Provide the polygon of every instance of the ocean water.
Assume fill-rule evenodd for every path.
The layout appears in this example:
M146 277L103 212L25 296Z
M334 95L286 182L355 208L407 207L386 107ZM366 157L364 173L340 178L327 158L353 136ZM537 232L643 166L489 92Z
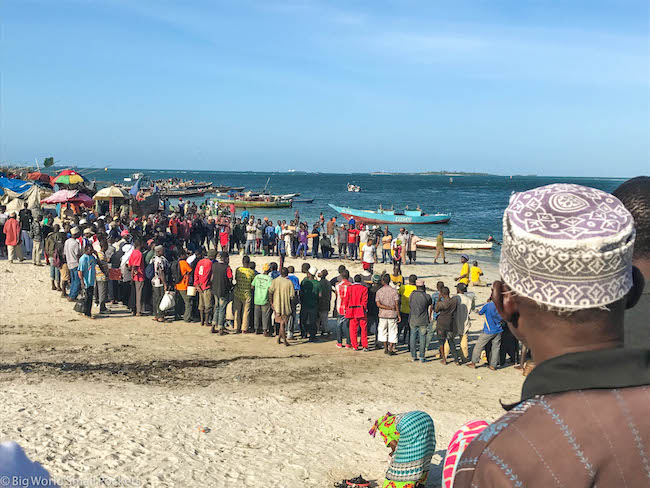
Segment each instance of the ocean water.
M94 169L87 172L89 178L97 180L101 186L105 182L122 182L125 177L136 171L142 172L153 179L176 177L189 180L213 182L218 185L244 186L248 189L261 190L269 179L269 190L276 194L300 193L303 198L315 198L312 204L295 204L292 209L259 209L253 212L255 217L290 220L298 209L302 221L315 222L322 212L326 219L338 214L327 205L332 204L362 209L377 209L379 205L390 208L420 207L429 213L451 213L451 220L448 224L411 226L418 236L431 238L444 229L446 237L486 239L490 235L501 241L501 219L511 194L551 183L568 182L597 188L610 192L626 179L602 178L571 178L524 176L454 176L451 182L449 176L433 175L379 175L357 174L292 173L230 172L175 170L123 170L110 168L106 171ZM363 189L360 193L347 192L347 182L359 185ZM205 197L190 199L198 202L215 196L207 193ZM498 255L498 246L491 254Z

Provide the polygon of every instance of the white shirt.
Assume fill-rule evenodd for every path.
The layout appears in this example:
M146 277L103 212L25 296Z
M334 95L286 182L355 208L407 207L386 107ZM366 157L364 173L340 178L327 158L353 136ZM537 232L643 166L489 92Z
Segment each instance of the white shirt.
M370 263L374 263L375 261L375 246L373 245L366 245L363 249L363 262Z
M367 243L369 238L369 234L370 234L366 227L365 229L361 231L359 235L360 239L360 243Z

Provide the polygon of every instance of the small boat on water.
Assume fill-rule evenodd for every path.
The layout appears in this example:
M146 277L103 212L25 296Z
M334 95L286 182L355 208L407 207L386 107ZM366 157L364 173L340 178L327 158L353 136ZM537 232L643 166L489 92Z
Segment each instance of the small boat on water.
M448 223L451 218L451 214L427 214L420 210L392 210L380 209L376 211L354 209L347 207L341 207L330 204L328 205L338 212L348 220L353 217L360 222L372 224L408 224L412 225L429 224L441 224Z
M361 191L361 187L360 186L348 183L347 184L347 191L350 192L359 192Z
M238 194L227 197L214 198L214 201L223 206L234 204L235 207L240 208L244 207L257 208L290 208L292 205L292 199L284 199L280 196L272 195L260 195Z
M493 246L493 242L479 239L464 239L444 238L444 246L445 250L490 250ZM436 250L436 239L424 239L417 242L417 247L423 249L427 249Z
M293 202L296 203L300 203L309 204L314 202L314 199L302 198L293 198Z

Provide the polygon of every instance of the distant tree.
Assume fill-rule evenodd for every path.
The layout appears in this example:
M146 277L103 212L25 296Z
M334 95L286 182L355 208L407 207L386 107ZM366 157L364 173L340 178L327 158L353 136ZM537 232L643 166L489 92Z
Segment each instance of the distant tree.
M45 158L44 161L43 165L45 168L50 167L54 165L54 158L52 157L47 157L49 158Z

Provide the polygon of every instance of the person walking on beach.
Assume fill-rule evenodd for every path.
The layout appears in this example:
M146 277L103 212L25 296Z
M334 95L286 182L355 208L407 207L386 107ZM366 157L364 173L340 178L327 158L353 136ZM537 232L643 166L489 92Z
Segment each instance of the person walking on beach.
M361 282L361 275L356 275L354 279L354 284L348 286L343 300L345 309L345 317L349 320L350 338L352 347L355 351L359 351L358 336L360 330L361 340L361 346L364 352L368 352L367 321L368 297L368 290Z
M246 254L242 259L242 266L237 268L235 274L235 281L233 309L236 331L238 334L242 332L249 333L249 319L252 299L251 292L251 283L255 276L254 270L250 268L250 257Z
M436 238L436 255L434 259L434 264L437 264L437 260L440 255L442 255L442 257L444 264L448 264L448 261L446 260L445 253L443 231L440 231L437 237Z
M64 247L64 251L66 262L70 275L71 283L68 297L68 301L72 302L76 300L79 293L81 284L78 276L77 269L82 252L82 249L78 239L81 233L79 227L75 227L70 230L71 237L66 240Z
M97 263L92 245L88 244L84 247L84 252L80 258L77 269L78 278L85 292L83 306L83 312L87 317L92 318L91 312L93 299L96 274L96 267Z
M419 338L419 360L421 363L425 362L428 332L432 314L432 299L426 292L424 280L418 279L415 284L417 289L410 294L409 301L410 312L409 317L410 339L410 349L412 360L417 362L418 358L418 351L417 347Z
M269 302L269 290L272 284L273 280L270 275L271 268L268 262L263 265L263 272L255 276L252 283L254 302L254 327L256 334L264 334L265 337L272 337L271 322L271 306Z
M3 227L3 232L5 236L5 241L8 251L8 259L10 263L14 264L17 257L21 262L25 260L21 242L22 235L20 224L17 220L15 212L11 212Z
M459 276L455 278L455 280L466 285L466 287L469 283L470 273L469 258L467 254L461 254L461 265L462 263L461 271Z
M288 279L289 271L285 266L280 270L280 277L274 279L268 291L269 301L274 312L276 319L279 324L279 331L277 340L278 344L284 343L286 347L289 345L286 332L287 323L293 312L293 307L292 303L295 293L294 284Z
M399 294L391 285L390 275L386 274L382 277L382 287L376 292L375 299L378 309L379 320L377 336L377 341L384 344L384 354L394 355L398 337L398 322L401 320L399 312L399 303L400 299Z

